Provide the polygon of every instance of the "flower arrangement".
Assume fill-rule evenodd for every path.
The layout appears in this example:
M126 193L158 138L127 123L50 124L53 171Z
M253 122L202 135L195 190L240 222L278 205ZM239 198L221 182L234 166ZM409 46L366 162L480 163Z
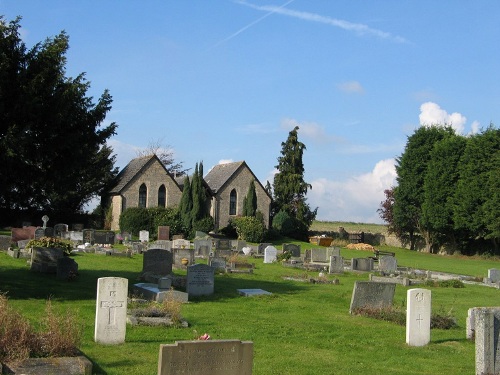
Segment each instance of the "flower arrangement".
M29 241L26 246L28 248L36 247L51 248L62 248L65 254L70 254L73 247L71 242L63 240L53 237L42 237L39 239L34 239Z

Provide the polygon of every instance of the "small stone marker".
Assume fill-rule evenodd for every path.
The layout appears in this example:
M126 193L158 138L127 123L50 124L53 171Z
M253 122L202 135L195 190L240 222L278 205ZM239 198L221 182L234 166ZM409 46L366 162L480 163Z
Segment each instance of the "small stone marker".
M128 284L128 279L117 277L105 277L98 279L97 290L96 308L95 329L94 340L99 343L104 344L119 344L125 342L127 304Z
M264 262L262 263L272 263L276 261L277 257L277 249L273 246L267 246L264 251Z
M238 293L242 296L246 296L246 297L250 296L261 295L270 295L273 293L264 290L262 289L237 289Z
M169 240L169 235L170 227L168 226L158 226L158 234L157 239L160 240Z
M495 283L500 281L500 270L498 269L489 269L488 272L488 277L491 283Z
M253 342L248 341L230 340L196 340L194 341L176 341L175 344L165 344L160 346L158 365L158 375L173 375L178 374L201 375L251 375L253 363Z
M383 308L392 306L395 290L395 284L371 282L369 281L356 281L354 286L350 308L350 314L356 309L365 307L374 308Z
M42 216L43 228L45 229L47 226L47 222L49 221L49 217L47 215L43 215L45 216Z
M481 375L496 375L500 374L500 311L498 307L494 308L478 308L475 312L475 352L476 374Z
M186 292L188 293L189 297L196 296L212 295L214 292L214 269L210 266L203 264L196 264L187 267L187 273Z
M344 262L343 257L339 256L330 256L330 260L329 271L330 274L335 273L343 273L344 271Z
M145 230L141 230L139 233L139 238L141 242L149 242L149 231Z
M416 288L407 290L407 303L406 326L406 343L411 346L426 346L430 341L431 306L431 291L426 289Z

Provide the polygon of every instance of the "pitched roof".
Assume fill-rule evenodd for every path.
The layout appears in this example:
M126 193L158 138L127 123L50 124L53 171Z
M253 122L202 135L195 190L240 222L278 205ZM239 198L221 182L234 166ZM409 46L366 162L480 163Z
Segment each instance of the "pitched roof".
M243 161L221 164L219 164L213 167L207 174L204 178L210 188L212 192L217 193L242 165L247 164Z
M116 178L116 183L114 187L110 190L109 194L120 194L123 189L131 182L133 178L139 174L147 165L155 159L163 166L163 165L160 161L156 155L147 155L149 156L144 156L133 159L126 165L124 169L120 171Z

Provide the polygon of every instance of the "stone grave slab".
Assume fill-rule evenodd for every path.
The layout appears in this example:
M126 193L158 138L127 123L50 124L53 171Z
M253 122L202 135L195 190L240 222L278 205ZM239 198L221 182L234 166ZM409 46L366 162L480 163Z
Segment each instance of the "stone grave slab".
M270 295L273 293L264 290L262 289L237 289L239 295L249 297L247 296L266 295Z
M190 297L199 296L203 296L212 295L214 292L214 270L211 266L203 264L196 264L187 267L187 274L186 291Z
M383 308L392 306L395 290L395 284L385 283L379 283L367 281L356 281L353 290L349 312L352 314L355 309L367 307L372 308Z
M74 357L37 358L29 358L14 364L9 364L4 366L4 370L9 372L1 372L3 373L29 375L92 375L92 363L86 356L78 356ZM0 364L0 371L2 366Z
M102 344L119 344L125 342L126 326L127 305L128 283L128 279L117 277L104 277L98 279L97 287L96 310L94 340Z
M264 251L264 262L262 263L272 263L276 261L277 257L277 249L273 246L267 246Z
M173 344L164 344L160 345L158 364L158 375L174 375L178 374L201 375L251 375L253 364L253 342L248 341L230 340L194 340L192 341L177 341Z
M418 288L407 290L407 303L406 326L406 343L410 346L426 346L430 341L431 309L431 291L426 289Z
M158 284L150 283L138 283L133 285L133 293L136 295L145 299L152 300L158 302L163 302L169 294L174 301L178 301L184 303L188 303L188 293L170 289L171 290L159 289Z

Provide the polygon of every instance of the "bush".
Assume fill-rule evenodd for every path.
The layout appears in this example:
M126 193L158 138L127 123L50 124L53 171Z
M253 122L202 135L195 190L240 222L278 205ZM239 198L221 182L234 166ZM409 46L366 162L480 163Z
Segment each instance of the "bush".
M206 233L208 233L214 229L214 221L212 217L206 217L193 223L192 231L192 235L193 239L195 237L195 233L196 231L200 231Z
M120 230L128 232L135 235L139 235L140 230L146 230L150 228L150 216L148 210L145 208L136 207L127 208L120 216L119 221Z
M460 280L453 279L449 280L443 280L439 281L435 280L426 280L424 284L424 286L429 287L439 287L450 288L448 287L455 288L464 288L465 286L463 282Z
M306 241L307 243L308 237L308 229L307 225L296 218L291 216L285 211L279 211L273 219L272 227L280 233L281 235L299 240Z
M248 242L258 243L263 241L266 230L265 229L264 224L255 217L249 216L245 217L234 218L234 223L236 227L236 231L239 238Z
M153 223L149 229L150 233L153 233L157 238L157 234L158 226L170 226L170 231L169 229L170 234L178 234L182 233L182 225L181 218L178 208L173 208L157 207L148 209Z
M68 255L72 252L73 246L71 242L57 238L51 237L43 237L37 240L34 239L29 241L26 246L28 248L38 247L47 248L59 248L63 249L64 253Z
M231 219L226 227L220 229L219 232L224 236L228 238L237 238L238 236L234 219Z
M133 207L131 208L127 208L120 216L119 222L120 230L129 232L137 236L141 230L148 230L150 234L150 237L157 237L158 226L170 226L170 233L178 234L182 232L182 226L179 212L177 208L166 208L162 207L144 208Z

